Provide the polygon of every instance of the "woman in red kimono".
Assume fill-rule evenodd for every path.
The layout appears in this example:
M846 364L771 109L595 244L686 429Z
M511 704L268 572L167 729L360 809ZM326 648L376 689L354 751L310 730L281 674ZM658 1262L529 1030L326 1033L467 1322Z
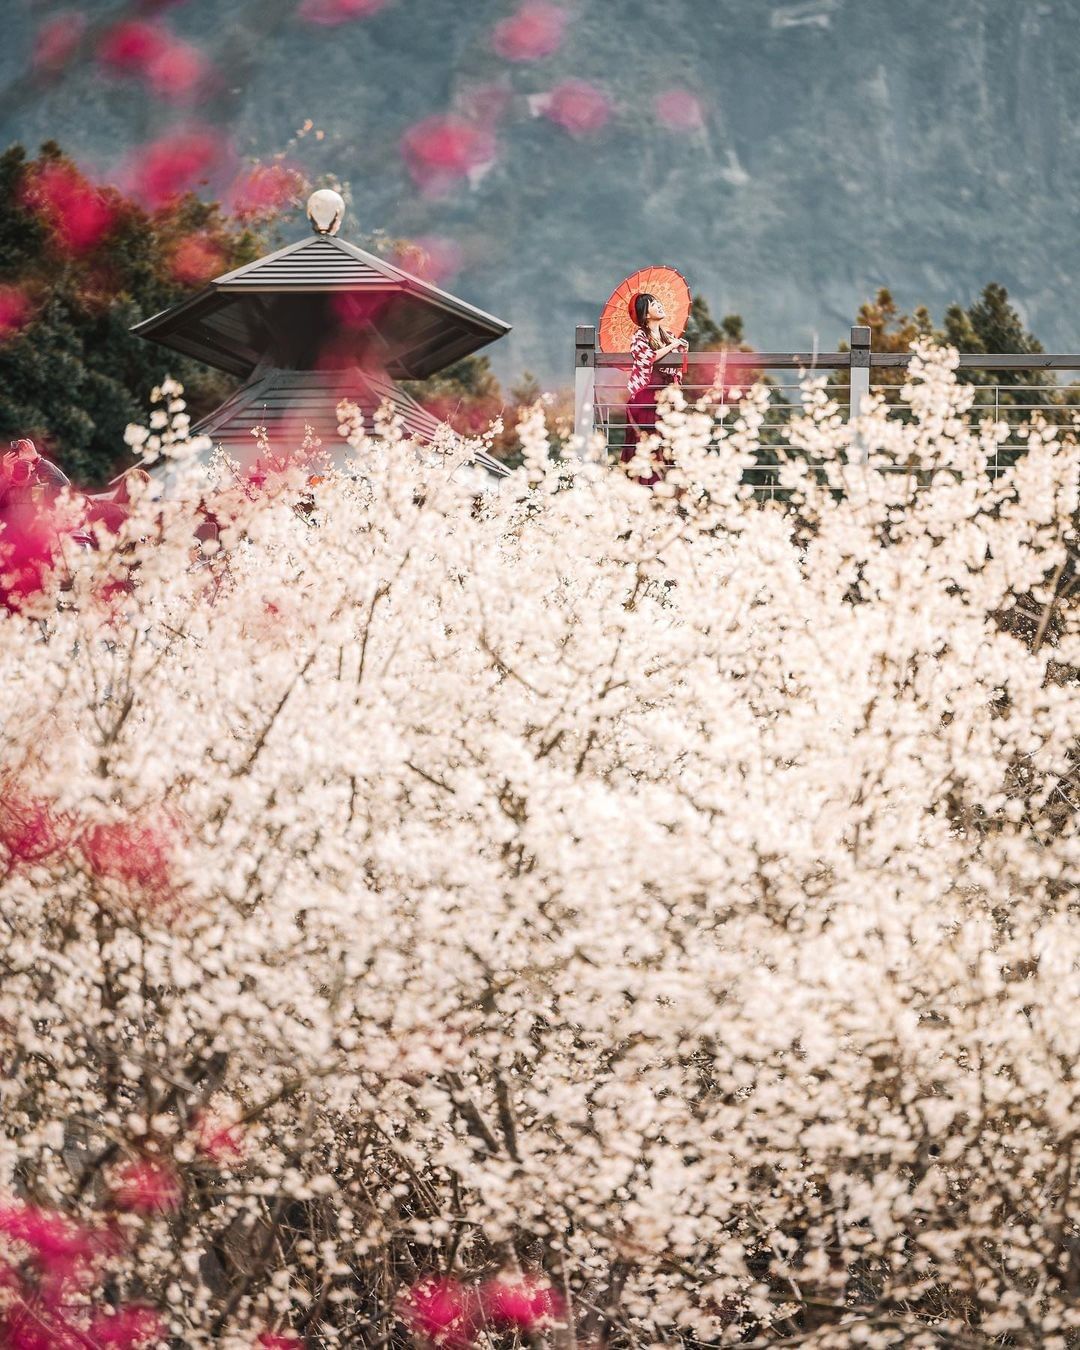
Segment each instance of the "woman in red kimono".
M627 384L629 397L626 406L627 425L621 463L630 463L636 455L641 435L654 432L657 421L657 397L666 386L681 383L682 373L678 367L656 369L656 362L673 351L687 351L689 346L684 339L676 337L662 327L665 311L662 303L652 294L638 293L629 303L630 316L636 327L630 348L633 361ZM649 476L639 477L638 481L645 485L655 484L663 476L659 468ZM660 451L653 451L654 462L662 468L664 461Z

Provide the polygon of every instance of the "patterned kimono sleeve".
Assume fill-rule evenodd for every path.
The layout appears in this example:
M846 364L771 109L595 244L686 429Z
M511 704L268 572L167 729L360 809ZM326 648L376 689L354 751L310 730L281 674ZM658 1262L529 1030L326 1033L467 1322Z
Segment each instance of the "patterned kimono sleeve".
M644 330L640 329L635 334L631 343L631 353L633 361L627 384L629 396L633 398L650 383L655 358L654 353Z

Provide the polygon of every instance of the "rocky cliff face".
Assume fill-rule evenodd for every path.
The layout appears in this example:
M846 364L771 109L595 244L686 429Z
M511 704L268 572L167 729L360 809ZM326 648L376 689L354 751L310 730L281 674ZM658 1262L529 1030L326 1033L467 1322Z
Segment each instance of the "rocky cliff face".
M529 366L547 381L568 380L573 324L592 320L607 291L627 271L651 261L677 264L717 312L741 311L753 341L764 348L834 347L862 300L887 283L903 304L967 301L988 279L1003 281L1030 326L1051 350L1080 349L1075 293L1080 277L1080 0L565 0L573 17L559 53L531 64L510 64L491 49L490 29L514 7L509 0L392 0L376 16L331 29L299 22L294 0L192 0L165 13L177 30L220 56L226 78L202 112L231 127L241 153L265 155L287 148L312 176L334 172L351 185L353 213L344 231L449 236L461 244L465 265L451 285L467 298L515 323L515 333L497 349L496 366L505 373ZM0 106L2 139L36 142L48 136L105 169L177 114L84 68ZM400 160L400 135L421 117L465 106L481 87L501 91L497 159L444 198L419 193ZM601 130L577 138L536 113L537 97L570 77L603 87L615 105ZM24 0L10 19L0 79L17 77L45 6ZM677 134L656 119L653 96L671 88L691 91L705 111L702 126Z

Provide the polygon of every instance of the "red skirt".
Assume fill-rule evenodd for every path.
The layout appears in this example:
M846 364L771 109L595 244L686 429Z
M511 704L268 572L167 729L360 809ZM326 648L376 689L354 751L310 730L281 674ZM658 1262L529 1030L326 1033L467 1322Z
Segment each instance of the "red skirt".
M626 426L624 445L619 461L624 464L630 463L636 456L641 437L655 433L658 420L657 398L661 391L674 381L651 382L629 399L625 406ZM662 478L667 465L660 446L655 446L652 452L652 461L656 467L650 475L636 475L636 480L644 485L653 485Z

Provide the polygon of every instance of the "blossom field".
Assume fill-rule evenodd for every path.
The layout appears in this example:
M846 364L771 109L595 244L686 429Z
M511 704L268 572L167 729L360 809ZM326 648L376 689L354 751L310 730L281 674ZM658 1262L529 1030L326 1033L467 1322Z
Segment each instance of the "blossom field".
M7 564L0 622L0 921L0 1346L12 1350L131 1350L134 1346L471 1350L764 1346L1069 1350L1080 1345L1080 916L1077 911L1080 624L1076 563L1080 451L1074 431L1035 423L1014 467L987 474L1005 427L972 423L952 351L919 347L899 415L872 401L859 429L870 463L851 463L849 430L819 382L808 382L783 475L786 501L760 503L744 483L769 393L758 387L725 414L675 398L664 419L668 478L647 489L586 446L551 455L540 406L520 424L524 466L480 492L463 441L418 453L391 421L373 438L341 407L353 454L346 468L320 465L315 446L252 478L192 455L178 389L163 391L164 416L129 439L169 458L177 489L161 501L144 491L118 532Z

